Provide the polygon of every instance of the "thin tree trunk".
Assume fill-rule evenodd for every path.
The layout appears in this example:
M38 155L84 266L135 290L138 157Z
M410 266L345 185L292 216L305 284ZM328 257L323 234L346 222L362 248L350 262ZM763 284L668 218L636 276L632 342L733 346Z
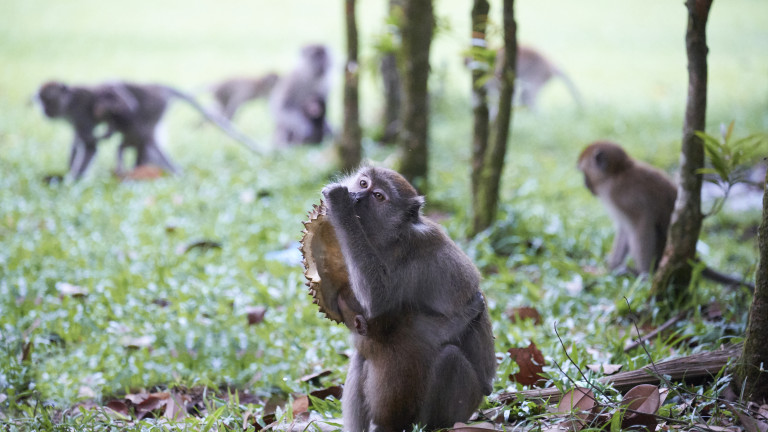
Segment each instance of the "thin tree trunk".
M396 52L387 52L381 59L380 69L382 78L384 93L384 108L382 116L381 135L381 142L389 144L396 141L400 125L400 113L402 94L402 86ZM402 6L402 0L389 0L389 15L398 14Z
M489 111L487 97L487 90L484 82L489 72L486 68L481 67L480 62L473 58L470 64L472 71L472 98L474 123L473 132L471 168L471 195L473 214L472 235L477 234L480 230L478 220L478 213L480 207L479 194L481 174L484 162L484 156L488 147L489 131ZM483 50L487 48L486 33L490 6L487 0L475 0L471 11L472 27L472 46Z
M652 290L656 297L674 303L682 299L691 280L692 268L690 264L696 256L696 245L700 233L703 216L701 212L701 193L702 177L696 171L704 166L705 153L702 140L695 135L695 131L705 131L707 87L707 59L706 26L712 0L686 0L688 19L686 43L689 82L680 161L680 182L665 249L653 279Z
M768 365L768 172L764 184L763 210L761 223L758 232L759 263L756 273L756 281L753 302L751 306L742 355L737 368L738 384L744 384L744 394L748 399L761 403L768 401L768 374L764 370Z
M345 0L346 29L347 43L347 58L344 81L344 116L342 133L337 147L343 170L348 172L356 169L361 162L361 130L359 120L359 106L358 83L359 79L358 70L358 42L356 18L356 0Z
M490 226L495 220L498 207L500 185L507 147L512 116L512 98L514 91L514 85L517 53L516 24L514 17L514 0L503 0L504 61L502 67L503 72L500 78L500 91L497 115L491 128L487 146L482 155L482 160L478 154L477 159L473 156L473 173L472 178L475 191L473 198L474 211L473 220L473 233L476 234ZM479 148L478 144L473 142L473 152ZM481 138L476 128L476 141ZM480 161L479 172L474 164ZM487 108L484 113L475 113L487 116ZM476 127L478 121L476 116Z
M428 124L429 120L428 97L429 58L434 25L434 21L432 0L404 0L403 5L403 17L401 30L403 70L403 103L401 113L401 128L398 140L401 148L400 173L414 185L422 193L426 193L428 168Z

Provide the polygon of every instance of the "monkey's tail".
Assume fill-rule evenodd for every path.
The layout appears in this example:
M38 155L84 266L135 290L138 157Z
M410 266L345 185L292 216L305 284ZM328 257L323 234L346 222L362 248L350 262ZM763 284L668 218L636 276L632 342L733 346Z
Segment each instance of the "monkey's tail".
M168 86L161 86L173 96L183 100L197 110L209 121L215 125L232 138L242 144L251 151L258 154L263 154L264 150L252 139L238 130L227 120L220 115L210 112L191 95L175 88Z
M754 284L740 278L728 275L717 271L706 266L701 273L702 276L712 281L726 285L731 286L744 286L749 288L753 293L755 289Z
M578 89L568 75L559 68L555 68L555 74L561 79L568 89L573 98L579 107L583 106L581 95Z

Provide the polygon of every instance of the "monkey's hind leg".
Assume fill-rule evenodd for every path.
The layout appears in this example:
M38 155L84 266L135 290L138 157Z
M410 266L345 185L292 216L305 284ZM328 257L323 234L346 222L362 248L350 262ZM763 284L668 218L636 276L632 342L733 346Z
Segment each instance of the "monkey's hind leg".
M352 357L343 390L342 403L342 413L343 417L344 431L357 432L367 432L370 427L371 418L363 389L366 375L366 368L365 361L359 353L354 353Z
M419 414L419 424L427 426L431 429L452 427L458 421L467 421L482 401L482 386L473 366L457 346L453 345L446 345L439 354L432 369L427 394L427 398Z

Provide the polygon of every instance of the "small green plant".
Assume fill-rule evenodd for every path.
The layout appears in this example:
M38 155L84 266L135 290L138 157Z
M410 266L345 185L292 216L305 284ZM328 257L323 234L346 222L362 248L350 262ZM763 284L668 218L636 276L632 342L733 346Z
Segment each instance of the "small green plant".
M746 181L745 173L758 156L762 145L764 155L768 155L768 151L765 147L768 142L768 134L755 134L739 139L733 139L734 120L726 127L723 123L720 129L721 139L701 131L695 131L696 135L703 140L705 150L711 166L699 169L698 173L703 174L705 180L719 186L723 191L723 197L716 200L712 208L707 214L714 214L719 212L725 202L732 187L737 184Z

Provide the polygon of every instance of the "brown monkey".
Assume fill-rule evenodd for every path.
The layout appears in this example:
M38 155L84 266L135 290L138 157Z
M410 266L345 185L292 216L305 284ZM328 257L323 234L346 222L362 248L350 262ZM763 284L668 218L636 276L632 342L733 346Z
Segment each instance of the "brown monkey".
M246 102L255 99L268 97L278 80L278 75L274 73L270 73L264 76L256 78L248 77L231 78L214 85L210 87L217 105L218 110L224 118L231 120L240 106Z
M229 135L253 149L252 141L237 131L226 121L209 113L192 97L171 87L162 85L142 85L123 82L107 83L92 87L80 86L69 86L61 82L51 81L42 85L37 95L46 115L51 118L63 118L73 126L75 134L69 164L69 173L77 180L85 173L95 154L98 141L118 132L123 136L118 150L116 171L120 176L123 172L123 153L126 148L133 148L137 150L136 165L155 164L171 172L178 171L165 154L161 151L157 137L157 130L170 100L174 98L179 98L187 102L199 111L204 117L218 126ZM107 132L100 136L94 135L95 127L103 123L107 124Z
M270 109L275 122L275 129L273 139L275 146L281 146L305 143L319 143L322 139L331 134L331 130L326 120L326 105L330 83L331 58L329 49L325 45L313 44L302 48L297 65L288 75L279 79L272 92L270 99Z
M608 211L615 226L616 232L607 262L609 269L615 270L624 265L625 259L629 256L633 259L635 267L634 271L638 273L649 273L661 258L666 244L667 233L677 194L677 187L665 173L647 164L633 159L617 144L605 141L597 141L584 148L578 159L578 169L583 172L586 187L599 198ZM751 286L750 284L708 268L702 272L702 276L721 283Z
M515 98L519 100L520 104L535 111L539 94L543 87L556 77L561 79L568 89L577 104L581 105L581 99L578 89L568 76L556 65L539 51L529 46L518 45L516 72ZM498 83L501 78L504 55L504 49L497 50L494 79L489 82L494 93L498 93Z
M491 392L496 365L491 324L479 286L479 273L471 261L446 235L441 227L421 214L424 199L399 173L382 168L365 167L340 182L326 186L323 191L330 221L336 232L349 271L351 288L356 300L353 308L340 304L346 323L351 329L356 351L351 360L342 402L345 431L401 431L416 423L432 429L449 427L458 421L466 421L478 406L484 396Z

